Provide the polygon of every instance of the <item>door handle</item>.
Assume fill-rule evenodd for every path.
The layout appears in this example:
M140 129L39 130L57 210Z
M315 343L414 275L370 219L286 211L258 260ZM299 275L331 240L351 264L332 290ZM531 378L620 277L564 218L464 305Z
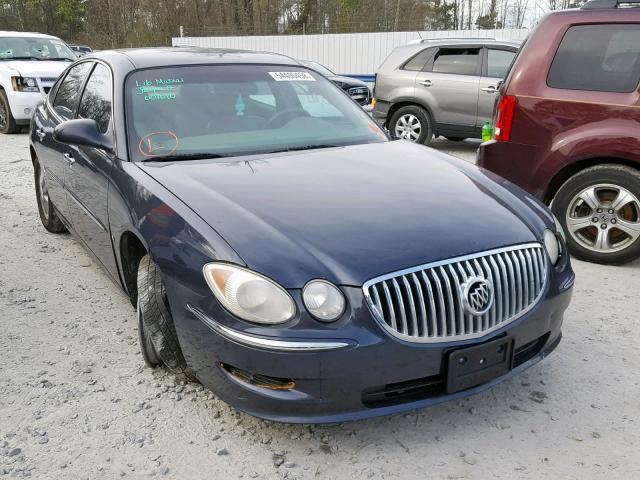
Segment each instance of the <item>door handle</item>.
M433 84L431 80L424 80L419 82L419 84L423 86L428 87L432 86Z
M41 142L44 138L46 134L42 128L37 128L35 132L39 138Z
M74 158L71 154L67 153L65 153L64 152L63 157L69 166L71 166L75 163L75 159Z
M497 93L498 91L498 89L494 86L489 86L482 88L482 91L489 93Z

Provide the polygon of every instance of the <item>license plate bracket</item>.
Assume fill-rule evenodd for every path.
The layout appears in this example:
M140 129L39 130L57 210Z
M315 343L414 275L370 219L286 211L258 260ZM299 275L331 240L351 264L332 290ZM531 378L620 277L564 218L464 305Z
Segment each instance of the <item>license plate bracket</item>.
M476 386L508 373L512 369L513 359L513 337L502 337L501 338L482 344L459 349L450 353L448 358L447 391L450 394Z

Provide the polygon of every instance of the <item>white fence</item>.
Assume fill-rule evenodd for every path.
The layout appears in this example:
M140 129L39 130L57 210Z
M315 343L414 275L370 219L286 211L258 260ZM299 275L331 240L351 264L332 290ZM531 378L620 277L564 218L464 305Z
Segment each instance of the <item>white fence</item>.
M177 37L172 39L173 46L191 46L244 49L280 53L296 58L316 61L341 74L372 75L393 48L421 38L494 38L512 41L522 41L528 33L528 29L503 29L499 30L424 31L420 32L395 32L307 35L249 36L219 37Z

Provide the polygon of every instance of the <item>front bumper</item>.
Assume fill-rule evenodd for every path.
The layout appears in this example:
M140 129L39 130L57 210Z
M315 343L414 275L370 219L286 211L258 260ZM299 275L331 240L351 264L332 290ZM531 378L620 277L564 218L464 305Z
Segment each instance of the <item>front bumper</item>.
M270 420L294 423L332 423L390 414L426 406L470 395L486 389L515 375L541 360L557 346L560 340L563 314L570 301L574 273L568 268L560 275L553 275L540 302L524 316L484 338L465 341L431 344L408 343L391 337L372 319L359 288L343 288L352 308L351 319L344 328L337 328L329 338L305 338L318 344L334 342L348 344L335 349L304 351L270 349L244 343L241 339L232 339L207 325L203 315L213 321L200 307L192 305L173 312L185 357L200 381L228 404L252 415ZM507 374L481 385L453 394L447 394L443 384L447 371L446 359L453 349L483 343L507 334L514 338L514 368ZM229 374L222 364L260 375L294 380L295 388L287 390L272 390L249 384ZM289 338L287 342L300 342L303 338Z
M38 104L44 102L45 96L39 92L24 92L8 91L7 94L9 104L13 116L16 121L21 124L28 124L32 114Z

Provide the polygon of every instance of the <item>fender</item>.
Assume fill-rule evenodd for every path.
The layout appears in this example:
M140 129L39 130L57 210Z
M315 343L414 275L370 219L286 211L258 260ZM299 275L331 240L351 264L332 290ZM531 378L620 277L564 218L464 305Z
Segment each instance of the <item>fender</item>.
M420 100L415 97L411 96L403 96L395 99L391 104L387 117L387 121L389 120L393 112L398 108L398 104L412 104L417 105L425 109L429 114L431 119L435 122L432 109L427 103Z
M640 168L640 140L638 136L638 122L634 119L609 119L604 121L585 124L559 133L553 137L549 150L533 174L536 181L540 181L544 178L552 178L544 198L554 194L564 180L581 168L602 163L622 163Z
M120 276L120 287L129 294L126 280L121 247L123 236L133 233L165 275L178 275L183 278L189 277L184 270L201 270L204 264L213 260L222 260L242 265L246 265L238 254L207 224L179 199L131 162L117 161L112 170L111 178L112 184L108 194L109 224L113 249ZM200 274L190 278L200 278Z

